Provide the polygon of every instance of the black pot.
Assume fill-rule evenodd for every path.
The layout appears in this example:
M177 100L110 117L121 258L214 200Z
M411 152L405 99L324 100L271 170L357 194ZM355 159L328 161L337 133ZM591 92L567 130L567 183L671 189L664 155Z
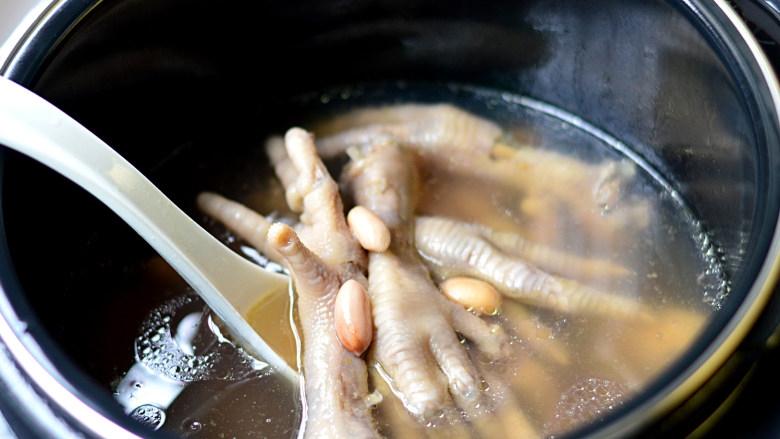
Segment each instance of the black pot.
M195 0L127 0L121 1L65 0L52 3L16 44L0 72L59 106L104 139L189 212L199 187L191 182L205 179L203 161L182 161L190 167L160 168L170 157L210 146L221 154L203 154L212 161L231 154L226 145L250 145L265 131L287 123L290 97L346 85L382 82L438 84L463 83L527 96L578 116L622 142L662 180L668 182L699 219L727 272L730 294L691 349L648 389L609 417L577 433L596 436L642 436L689 433L719 408L771 343L780 318L780 299L773 297L780 272L778 228L780 205L780 93L771 64L744 20L761 26L760 38L778 35L774 3L742 1L737 10L723 1L538 1L437 3L425 1L269 2L244 1L227 5ZM5 345L0 350L0 408L20 437L104 437L165 436L131 420L113 400L110 389L118 374L129 367L138 323L161 298L123 290L108 293L95 287L104 279L119 279L128 262L150 255L151 249L99 202L49 170L7 149L0 151L2 186L0 236L0 338Z

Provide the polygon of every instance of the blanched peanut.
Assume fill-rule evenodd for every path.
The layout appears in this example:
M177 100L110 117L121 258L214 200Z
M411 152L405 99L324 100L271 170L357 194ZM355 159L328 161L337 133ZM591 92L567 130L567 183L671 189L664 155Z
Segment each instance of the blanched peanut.
M368 209L362 206L354 206L347 215L347 222L353 234L364 249L375 252L382 252L388 249L391 238L390 232L388 228L385 224L378 216Z
M359 357L370 345L373 335L373 325L369 299L364 287L357 281L350 279L342 285L335 299L334 321L337 338L343 347Z
M440 290L449 298L467 308L480 313L489 314L495 314L498 310L501 299L500 295L494 287L487 283L477 279L462 277L455 277L446 280L439 285Z

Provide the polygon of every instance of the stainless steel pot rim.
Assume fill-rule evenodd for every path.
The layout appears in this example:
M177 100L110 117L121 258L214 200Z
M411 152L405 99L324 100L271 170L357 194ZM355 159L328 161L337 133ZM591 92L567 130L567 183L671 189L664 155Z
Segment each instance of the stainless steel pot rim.
M767 254L748 293L733 316L695 360L673 379L667 382L650 396L631 405L627 411L618 413L608 424L594 426L585 435L603 437L623 437L636 433L682 403L700 388L734 353L758 319L775 290L780 274L780 221L775 226ZM97 437L136 438L140 436L121 425L113 417L97 407L63 377L40 344L28 331L26 323L19 317L4 291L0 291L0 338L21 372L61 411L68 414L84 430ZM66 31L103 0L53 0L40 10L38 18L28 17L26 32L17 31L0 52L0 74L22 82L38 67L36 63L25 61L27 57L44 57L49 54L33 53L43 38L48 42L42 45L53 49ZM726 0L714 0L715 13L719 13L738 36L743 55L752 59L768 92L775 126L780 127L780 86L770 63L752 33ZM700 12L713 7L703 5L703 0L680 0L687 7ZM67 437L78 436L66 425L61 425L51 432ZM54 37L45 35L47 27L58 29ZM697 17L702 20L712 20L705 14Z
M47 2L41 2L27 15L0 49L0 75L16 78L19 82L26 74L31 74L31 69L36 69L42 59L49 55L49 51L39 51L40 47L54 48L68 32L84 16L92 9L97 6L103 1L78 0L74 1L64 0L51 0Z

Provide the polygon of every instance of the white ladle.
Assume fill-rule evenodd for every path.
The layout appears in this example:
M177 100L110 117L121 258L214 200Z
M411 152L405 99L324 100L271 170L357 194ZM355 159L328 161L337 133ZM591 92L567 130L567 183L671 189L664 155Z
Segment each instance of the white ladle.
M263 359L293 381L297 381L297 374L253 329L242 316L261 295L288 288L289 277L269 272L237 255L202 228L175 205L141 173L100 139L72 118L34 93L4 77L0 77L0 143L31 157L60 173L91 193L116 213L158 252L204 300L219 317L239 344L245 349Z

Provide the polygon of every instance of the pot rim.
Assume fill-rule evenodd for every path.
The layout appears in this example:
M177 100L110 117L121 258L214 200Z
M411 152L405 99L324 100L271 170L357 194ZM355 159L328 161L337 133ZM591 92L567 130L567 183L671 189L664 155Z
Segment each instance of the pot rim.
M776 221L770 243L756 276L736 311L696 355L695 360L689 361L670 379L667 373L660 379L664 383L651 391L652 386L644 389L636 400L623 410L618 410L604 422L585 428L585 436L620 437L635 434L682 405L701 389L737 351L766 308L780 278L780 221ZM46 351L28 330L28 324L19 316L0 285L0 340L11 355L21 373L65 413L83 429L98 437L141 438L132 426L118 424L115 414L97 408L100 404L88 398L57 370L51 353ZM0 49L0 74L23 84L31 81L40 64L82 18L104 0L51 0L41 2L24 20ZM703 0L679 0L680 8L685 8L712 34L728 37L729 53L740 66L752 66L761 75L756 77L769 94L765 99L771 103L770 119L776 130L780 130L780 87L773 68L751 31L726 0L715 0L711 3ZM15 277L11 288L22 290ZM40 46L47 47L49 51L36 50Z

